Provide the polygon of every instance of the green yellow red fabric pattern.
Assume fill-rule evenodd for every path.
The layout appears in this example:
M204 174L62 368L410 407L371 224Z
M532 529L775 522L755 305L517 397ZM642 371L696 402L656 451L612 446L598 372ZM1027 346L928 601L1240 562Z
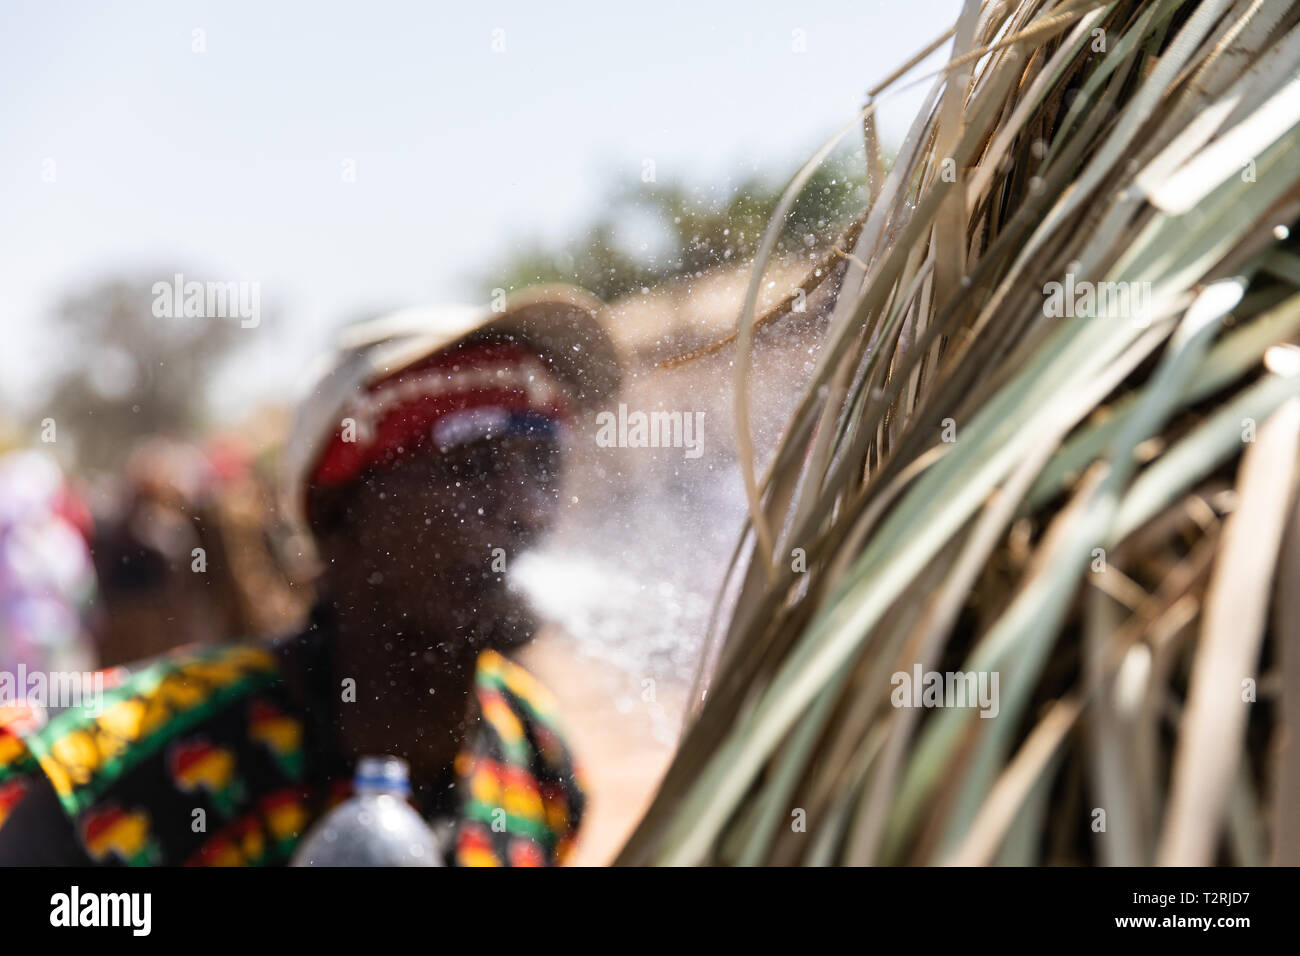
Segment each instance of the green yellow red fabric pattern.
M100 713L83 708L61 713L43 726L32 720L0 730L0 828L19 802L53 792L90 863L114 865L271 865L287 861L302 833L350 790L346 776L330 775L309 740L311 723L291 705L280 681L276 655L260 644L176 651L106 691ZM519 666L491 651L479 655L475 683L478 718L456 763L457 793L454 862L460 865L554 865L563 861L581 822L584 798L575 767L556 725L554 704L547 691Z

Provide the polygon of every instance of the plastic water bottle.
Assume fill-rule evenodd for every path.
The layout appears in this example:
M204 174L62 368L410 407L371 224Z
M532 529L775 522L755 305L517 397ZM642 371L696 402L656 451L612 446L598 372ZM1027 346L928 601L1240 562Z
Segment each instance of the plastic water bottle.
M408 764L400 758L367 756L359 760L354 780L354 795L330 812L303 838L291 860L292 866L443 866L442 852L433 831L406 801L410 791Z

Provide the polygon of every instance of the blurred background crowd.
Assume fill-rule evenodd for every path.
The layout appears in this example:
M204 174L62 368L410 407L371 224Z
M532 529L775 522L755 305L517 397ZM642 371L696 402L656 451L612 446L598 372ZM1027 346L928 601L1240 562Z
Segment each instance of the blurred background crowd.
M143 437L130 449L120 474L90 479L64 473L53 454L29 449L10 450L0 460L0 670L87 671L145 659L183 643L206 643L285 631L302 617L304 589L293 590L295 570L282 560L275 539L282 532L271 508L264 464L242 438L221 434L201 443L158 436Z

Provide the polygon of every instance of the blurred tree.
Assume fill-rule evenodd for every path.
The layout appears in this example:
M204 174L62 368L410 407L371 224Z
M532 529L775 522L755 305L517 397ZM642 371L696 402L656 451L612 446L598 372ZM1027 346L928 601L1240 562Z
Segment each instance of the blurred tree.
M154 279L114 278L68 296L59 307L49 334L58 342L69 343L47 399L33 411L36 424L53 417L57 430L56 450L82 468L118 470L137 438L158 433L186 438L198 426L205 393L214 375L235 349L250 338L237 319L200 317L159 317L154 315ZM170 284L172 272L163 272L157 278Z
M609 300L674 277L701 273L724 263L740 261L753 256L786 182L757 174L728 189L704 189L685 186L682 182L644 183L613 189L604 211L584 232L583 238L557 246L535 241L479 280L486 293L495 288L513 289L544 281L574 282ZM776 254L811 253L820 240L863 210L867 197L860 151L857 155L836 155L818 170L802 192L787 219ZM628 237L639 232L645 238L639 244ZM644 236L647 219L652 234Z

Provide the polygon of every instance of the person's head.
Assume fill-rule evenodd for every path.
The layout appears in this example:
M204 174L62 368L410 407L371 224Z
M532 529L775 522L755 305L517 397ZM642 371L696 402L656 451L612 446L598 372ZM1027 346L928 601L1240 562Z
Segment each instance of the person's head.
M322 562L321 597L338 609L413 632L451 631L499 648L531 636L532 622L504 584L504 568L550 529L558 514L562 427L582 407L607 394L618 373L606 364L612 352L589 303L566 289L564 297L552 296L553 311L538 313L536 299L528 299L530 324L522 324L519 305L436 348L407 348L399 361L384 361L374 373L361 375L332 418L333 432L320 444L302 478L302 511ZM561 343L568 354L557 362L553 352ZM584 352L592 359L574 364L573 357Z
M332 598L384 608L423 627L452 621L459 625L519 615L503 585L503 565L536 542L556 517L560 458L559 430L566 410L561 384L526 348L505 341L478 341L437 354L433 359L377 384L349 416L370 442L337 440L325 453L309 487L306 501L309 524L324 566L321 591Z

